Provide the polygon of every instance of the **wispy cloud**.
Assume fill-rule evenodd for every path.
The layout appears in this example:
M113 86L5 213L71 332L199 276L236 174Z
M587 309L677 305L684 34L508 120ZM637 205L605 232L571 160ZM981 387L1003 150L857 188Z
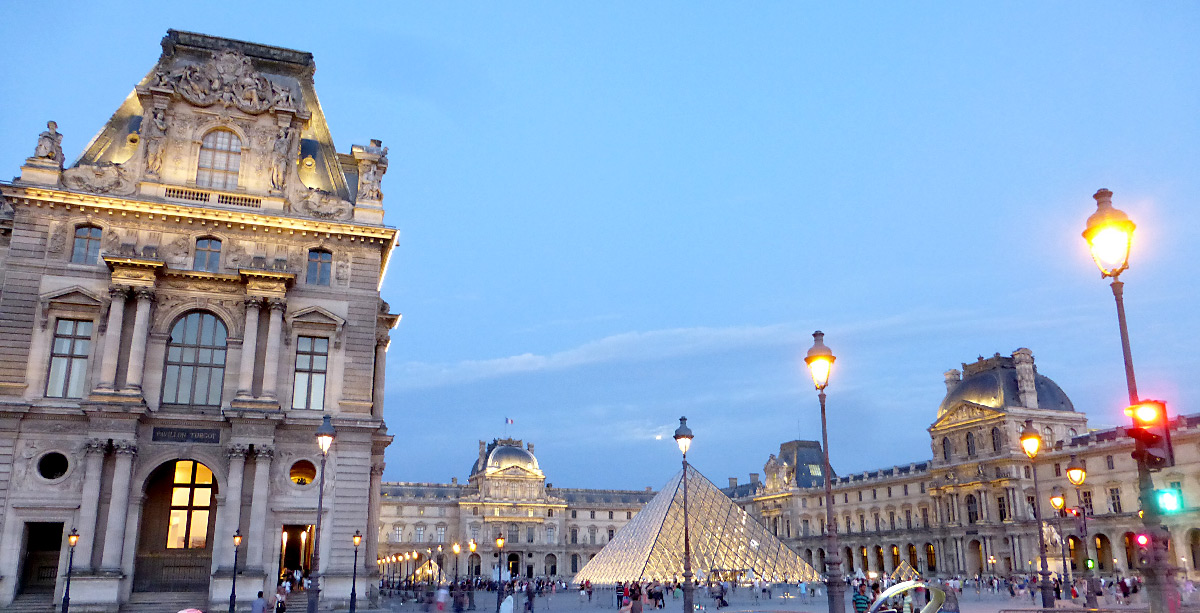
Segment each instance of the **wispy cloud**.
M644 332L628 332L610 336L567 350L547 355L527 353L508 357L443 364L412 362L401 365L398 375L390 384L402 389L438 387L525 373L562 370L595 364L640 361L651 361L709 353L717 353L743 347L794 344L802 339L803 334L792 325L779 325L714 328L708 327L670 329Z

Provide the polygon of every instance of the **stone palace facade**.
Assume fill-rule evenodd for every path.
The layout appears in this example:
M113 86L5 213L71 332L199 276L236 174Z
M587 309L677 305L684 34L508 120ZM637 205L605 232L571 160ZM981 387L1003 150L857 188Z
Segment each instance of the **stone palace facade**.
M556 488L549 484L533 453L533 442L523 447L522 441L506 438L479 442L479 452L466 483L383 483L379 533L380 555L418 553L418 566L431 559L450 578L458 568L460 576L494 577L497 567L517 577L555 577L569 579L608 542L654 495L654 491ZM507 539L502 552L497 550L495 541L500 535ZM453 544L458 543L462 553L454 555ZM477 551L470 551L470 543L474 541Z
M390 331L398 321L378 292L397 233L385 225L380 181L387 168L387 150L377 141L337 153L314 89L314 61L309 53L171 30L162 41L162 55L73 164L65 167L61 135L51 121L16 178L0 187L0 609L18 600L49 602L61 597L68 561L68 533L77 529L71 597L76 610L136 609L137 603L171 604L164 593L184 593L189 607L228 603L234 569L234 531L244 536L238 554L238 598L246 606L258 590L273 591L281 568L307 568L312 553L318 494L314 483L321 456L313 434L326 415L338 431L328 458L320 551L323 598L335 605L349 598L356 529L367 535L359 557L374 560L384 451L391 439L383 422L384 360ZM358 595L368 595L373 573L358 573Z
M904 561L926 576L977 575L1035 572L1039 567L1032 470L1037 470L1051 571L1059 573L1065 564L1076 577L1090 557L1101 575L1127 574L1136 566L1137 548L1132 536L1141 531L1136 464L1132 458L1133 442L1120 427L1089 431L1086 418L1053 381L1037 372L1031 351L1020 348L1010 356L996 355L945 373L947 393L929 430L933 455L929 460L836 477L832 487L843 569L852 574L891 573ZM749 484L731 482L727 492L823 573L825 550L825 506L820 445L809 441L791 441L764 465L765 480L753 473ZM1200 414L1176 418L1172 434L1177 465L1154 474L1156 487L1176 487L1182 490L1185 509L1165 519L1172 536L1170 551L1175 564L1196 578L1200 555ZM1074 519L1053 511L1048 500L1054 486L1064 489L1068 506L1079 506L1075 488L1066 479L1065 468L1073 455L1085 463L1087 478L1080 490L1083 506L1089 509L1087 543L1076 532ZM1018 439L1026 419L1031 419L1043 437L1043 449L1032 464L1022 451Z

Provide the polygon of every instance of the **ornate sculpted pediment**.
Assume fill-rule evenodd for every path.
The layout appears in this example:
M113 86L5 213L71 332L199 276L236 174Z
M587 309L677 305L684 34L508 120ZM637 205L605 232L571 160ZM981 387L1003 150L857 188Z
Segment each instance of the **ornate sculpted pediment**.
M249 114L259 114L277 108L292 110L297 106L291 88L274 84L253 68L250 58L233 48L214 51L210 60L202 64L187 65L173 71L158 71L153 75L149 84L153 88L169 88L194 105L204 107L220 104L226 107L234 107Z
M39 304L40 310L39 322L43 330L48 326L51 310L69 314L87 316L95 316L103 308L105 301L93 293L79 286L72 286L67 288L49 292L40 296Z
M61 180L65 187L72 190L101 194L130 195L135 191L135 182L128 172L122 165L113 163L104 162L96 164L80 164L63 172Z
M999 411L972 403L964 401L951 410L942 415L932 426L934 430L961 423L984 420L995 417L1000 417L1004 414Z
M320 219L329 220L346 220L353 216L353 204L323 190L310 188L303 195L297 204L300 211Z

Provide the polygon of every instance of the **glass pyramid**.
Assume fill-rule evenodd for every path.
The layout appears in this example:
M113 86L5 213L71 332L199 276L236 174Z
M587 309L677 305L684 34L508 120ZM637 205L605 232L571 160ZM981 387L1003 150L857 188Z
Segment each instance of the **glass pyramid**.
M687 470L688 514L693 574L702 582L710 579L751 580L756 579L778 582L819 581L818 573L706 478L689 465ZM579 571L573 580L577 585L586 581L601 585L633 580L646 581L682 581L683 569L683 473L682 469L664 487L604 548Z

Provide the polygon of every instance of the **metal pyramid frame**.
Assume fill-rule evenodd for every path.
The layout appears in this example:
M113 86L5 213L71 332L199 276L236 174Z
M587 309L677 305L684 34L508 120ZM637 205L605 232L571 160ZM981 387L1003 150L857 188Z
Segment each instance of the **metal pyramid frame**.
M689 464L687 472L688 516L693 572L697 580L704 581L710 578L795 582L820 580L818 573L768 530ZM682 581L683 569L683 470L680 470L664 487L609 543L576 574L573 583L580 584L586 581L601 585L627 581Z
M415 583L426 582L442 582L447 580L442 568L433 560L428 560L419 566L404 579L409 580Z
M890 578L896 581L909 581L920 580L920 573L911 566L908 561L901 561L900 565L891 573Z

